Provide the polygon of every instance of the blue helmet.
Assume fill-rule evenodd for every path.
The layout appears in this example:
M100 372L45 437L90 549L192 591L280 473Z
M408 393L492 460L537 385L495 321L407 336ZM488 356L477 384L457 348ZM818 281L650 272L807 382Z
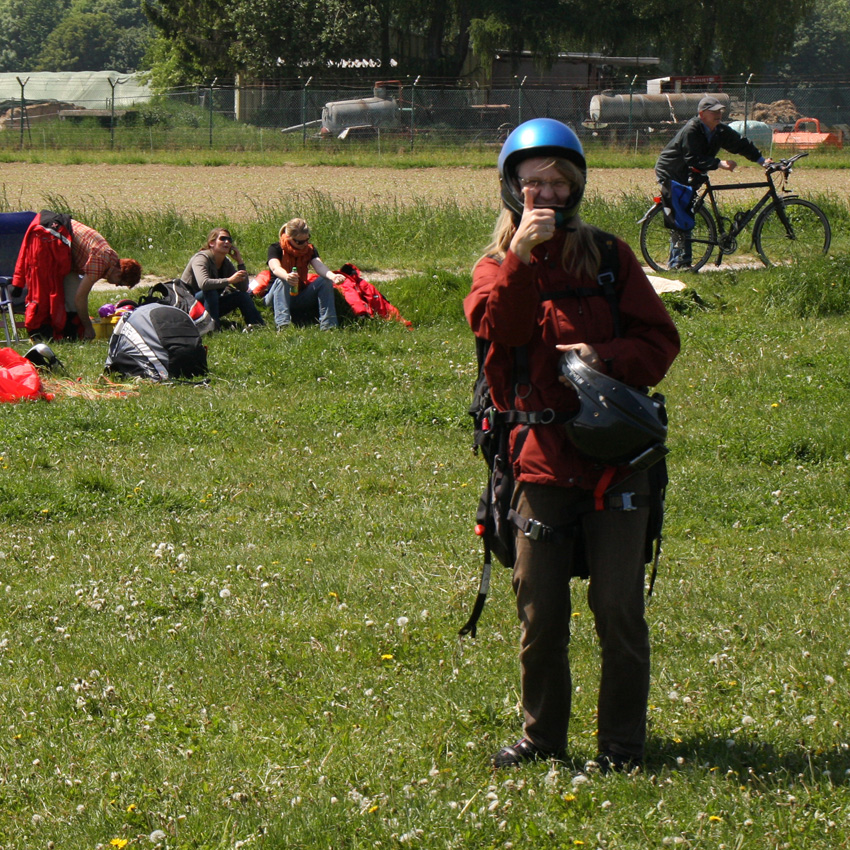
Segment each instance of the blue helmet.
M553 157L565 159L575 164L586 179L587 168L582 146L576 134L564 123L551 118L538 118L522 123L509 135L502 148L498 161L502 201L513 214L516 220L522 215L524 205L522 195L518 188L516 169L523 160L534 157ZM576 215L582 199L583 191L570 194L569 206L559 211L558 223L563 225Z

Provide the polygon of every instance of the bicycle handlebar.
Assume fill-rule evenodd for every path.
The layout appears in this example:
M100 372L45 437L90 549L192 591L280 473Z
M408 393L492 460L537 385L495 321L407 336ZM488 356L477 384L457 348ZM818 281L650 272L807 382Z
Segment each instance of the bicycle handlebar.
M805 151L799 153L792 157L774 162L764 166L765 172L770 174L780 171L784 173L791 173L793 163L800 159L809 155L809 152ZM700 170L695 167L691 166L690 170L692 174L699 175L703 177L708 177L709 172Z
M792 164L801 158L810 155L805 151L799 153L792 157L772 163L764 167L767 173L773 173L779 171L786 173L790 173L792 166Z

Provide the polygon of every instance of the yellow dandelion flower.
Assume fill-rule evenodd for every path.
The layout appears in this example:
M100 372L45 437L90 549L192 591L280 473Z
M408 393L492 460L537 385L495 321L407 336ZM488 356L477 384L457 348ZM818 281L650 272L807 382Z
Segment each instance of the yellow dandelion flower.
M381 660L393 660L394 658L395 657L391 654L382 654L381 656Z
M379 807L376 805L374 805L370 807L368 811L370 814L375 812L377 811Z
M720 816L712 815L709 818L709 822L715 822L713 823L722 822L722 818Z
M577 799L575 795L571 793L567 793L563 795L563 799L567 802L571 802L576 800Z
M132 803L127 807L126 812L131 813L137 811L137 805L133 803Z
M123 848L129 843L128 839L120 838L114 838L110 841L110 845L119 849Z

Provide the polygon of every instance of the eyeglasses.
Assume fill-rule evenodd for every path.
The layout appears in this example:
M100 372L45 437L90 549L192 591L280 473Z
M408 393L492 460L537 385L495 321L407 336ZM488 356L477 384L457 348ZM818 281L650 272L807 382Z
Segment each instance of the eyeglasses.
M291 241L296 245L303 245L308 243L309 241L309 236L307 236L302 239L298 239L292 238Z
M565 179L561 179L547 180L535 178L519 178L520 187L532 189L536 191L548 186L554 193L563 193L571 190L571 185L569 181Z
M232 243L233 241L232 237L230 236L221 236L221 235L218 237L219 241L223 242Z

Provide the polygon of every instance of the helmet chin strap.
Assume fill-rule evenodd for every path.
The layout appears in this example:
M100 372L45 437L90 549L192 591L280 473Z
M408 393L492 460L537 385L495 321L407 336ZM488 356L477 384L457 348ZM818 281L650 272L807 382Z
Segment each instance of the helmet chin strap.
M555 213L555 223L556 229L564 230L570 232L574 232L576 228L571 225L577 214L577 211L568 215L563 208L550 207ZM515 226L518 226L521 219L521 215L513 211L512 218Z
M575 228L570 226L570 225L575 217L575 212L571 215L567 216L563 209L555 209L555 222L556 228L574 232Z

